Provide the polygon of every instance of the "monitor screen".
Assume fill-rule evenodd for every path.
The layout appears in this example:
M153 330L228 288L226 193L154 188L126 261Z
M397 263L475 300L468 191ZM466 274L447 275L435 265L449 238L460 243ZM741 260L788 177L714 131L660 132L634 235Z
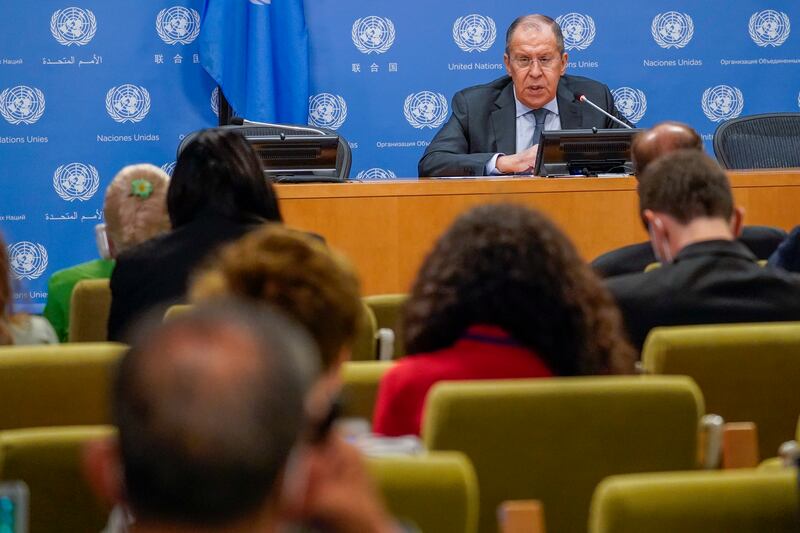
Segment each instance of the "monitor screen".
M587 129L585 130L562 130L544 131L538 149L535 175L546 177L627 175L634 173L630 150L633 136L642 131L641 129Z

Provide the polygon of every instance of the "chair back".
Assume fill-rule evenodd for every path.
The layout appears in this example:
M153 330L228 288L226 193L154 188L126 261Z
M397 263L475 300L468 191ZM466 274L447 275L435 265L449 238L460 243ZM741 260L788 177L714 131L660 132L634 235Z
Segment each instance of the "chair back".
M108 400L113 373L118 360L125 349L125 345L113 343L76 343L57 345L13 346L0 347L0 430L29 427L92 424L110 423Z
M405 347L401 327L401 319L402 309L408 299L408 294L383 294L363 297L363 299L373 312L376 318L376 326L378 330L383 329L391 329L394 333L395 339L393 353L393 358L397 359L405 355Z
M110 279L105 279L80 280L73 289L70 306L70 314L68 338L69 342L100 342L108 340L107 327L111 304Z
M348 418L359 418L372 421L374 409L380 382L384 374L395 364L390 361L349 361L344 363L341 370L343 407L342 416Z
M720 415L728 422L755 422L758 431L759 451L762 459L776 455L780 444L793 438L800 408L800 323L786 323L734 324L666 327L654 328L648 336L643 349L643 364L646 372L654 374L677 374L690 376L696 381L704 396L707 411Z
M362 311L355 339L352 348L351 360L356 361L373 361L377 359L376 344L376 332L377 332L375 315L362 299Z
M717 127L713 141L714 154L722 167L729 169L752 169L800 167L800 113L770 113L740 117L724 122Z
M406 522L424 532L447 533L476 533L478 524L478 489L474 471L469 461L463 454L455 452L434 452L419 456L388 456L368 459L368 465L392 515L402 522Z
M166 321L176 318L192 310L193 306L192 304L175 304L166 309L163 320Z
M108 518L108 510L103 508L95 499L82 474L81 458L83 445L89 440L113 435L113 429L108 426L74 426L58 428L40 428L0 431L0 481L22 480L28 485L30 493L30 533L50 533L95 532L103 530Z
M423 439L429 450L457 450L465 453L476 469L481 499L479 531L487 533L497 531L496 508L505 500L538 500L543 501L547 530L559 532L586 531L591 496L597 484L610 474L696 468L698 427L703 410L702 395L689 377L620 377L587 377L438 383L429 393L423 423Z
M774 471L759 471L751 470L727 471L677 472L653 474L635 474L609 477L598 486L592 501L590 525L590 533L725 533L798 532L798 497L796 471L785 469Z

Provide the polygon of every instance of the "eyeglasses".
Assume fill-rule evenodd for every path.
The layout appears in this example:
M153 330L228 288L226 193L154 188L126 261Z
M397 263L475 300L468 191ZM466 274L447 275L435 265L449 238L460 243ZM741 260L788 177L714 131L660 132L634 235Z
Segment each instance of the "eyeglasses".
M557 58L549 57L533 58L525 56L511 57L511 62L518 68L523 69L530 68L534 63L538 64L541 69L545 70L556 67L559 63Z

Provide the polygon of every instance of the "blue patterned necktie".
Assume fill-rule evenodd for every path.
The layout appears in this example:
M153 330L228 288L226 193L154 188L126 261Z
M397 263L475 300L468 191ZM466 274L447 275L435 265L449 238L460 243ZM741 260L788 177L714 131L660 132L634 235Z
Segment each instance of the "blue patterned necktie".
M535 120L535 127L532 139L531 146L538 144L541 136L544 129L545 120L550 110L543 108L532 110Z

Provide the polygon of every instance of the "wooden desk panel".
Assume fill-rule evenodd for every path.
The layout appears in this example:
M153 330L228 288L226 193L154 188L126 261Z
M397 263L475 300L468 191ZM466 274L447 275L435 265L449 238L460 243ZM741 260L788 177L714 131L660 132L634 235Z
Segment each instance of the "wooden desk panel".
M434 241L460 213L475 205L498 202L519 203L542 209L565 230L587 261L613 248L645 240L647 236L639 220L635 178L571 178L565 179L514 178L502 179L415 180L334 184L297 184L276 186L287 225L323 234L330 245L345 252L359 269L364 295L407 291L420 263ZM737 203L746 209L745 223L771 225L789 229L800 222L800 171L754 171L729 173Z

